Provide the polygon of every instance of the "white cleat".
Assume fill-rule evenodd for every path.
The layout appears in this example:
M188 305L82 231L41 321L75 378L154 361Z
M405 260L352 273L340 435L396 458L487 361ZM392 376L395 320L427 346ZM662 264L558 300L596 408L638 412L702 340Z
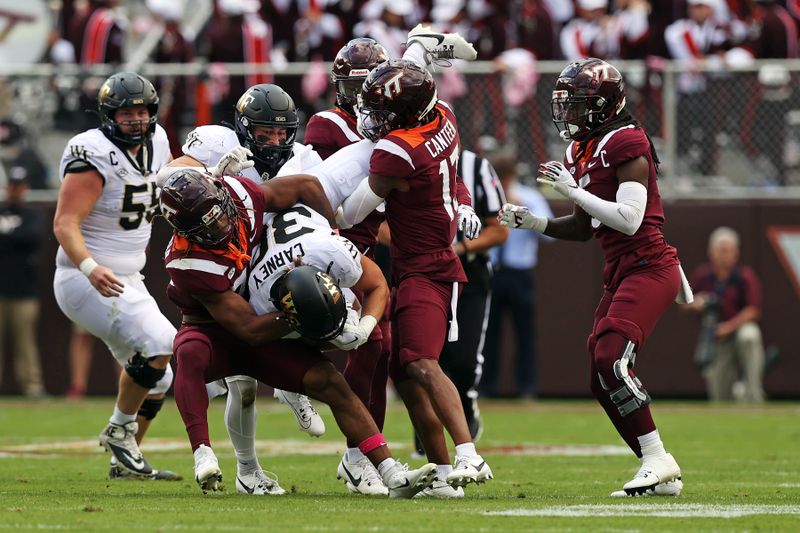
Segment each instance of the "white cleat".
M462 456L456 458L455 464L452 472L447 477L446 482L454 487L463 487L470 483L480 484L494 478L492 472L489 466L481 456L478 455L473 457Z
M133 421L122 425L115 424L110 422L99 435L99 443L115 457L118 467L136 476L147 477L153 475L153 470L149 464L144 458L134 438L138 430L138 424Z
M464 489L461 487L453 487L443 480L437 479L433 481L432 485L424 489L413 497L416 499L422 498L437 499L453 499L464 498Z
M388 489L381 478L377 470L367 458L363 457L358 461L354 463L347 461L346 451L337 468L337 479L343 480L348 490L352 493L368 495L385 496L389 494Z
M218 491L223 489L222 484L222 474L216 457L213 451L210 447L201 444L194 452L194 469L196 481L205 495L210 491Z
M661 484L676 480L680 480L681 476L680 468L671 454L667 453L664 456L656 458L650 458L644 459L640 468L634 476L632 480L623 485L623 491L630 496L642 495L649 491L655 491L656 487Z
M240 493L255 495L266 495L277 496L286 494L286 490L279 485L277 477L274 473L261 470L257 470L249 474L238 474L235 483L237 491Z
M313 437L321 437L325 432L325 424L307 396L301 394L275 389L273 396L283 404L288 405L292 410L295 415L299 429Z
M477 59L477 53L472 44L467 41L460 35L456 33L442 33L434 31L432 28L419 24L409 32L406 44L406 46L416 42L422 45L430 55L432 59L446 60L461 59L471 61Z
M654 489L648 490L640 496L664 496L673 497L680 496L683 488L683 483L681 479L675 479L675 480L656 485ZM611 493L610 497L636 497L636 495L630 495L623 490L619 490Z
M409 499L431 485L435 479L437 471L436 465L432 463L428 463L417 469L413 470L408 470L408 465L397 462L386 474L383 479L385 484L388 488L390 498L402 498Z

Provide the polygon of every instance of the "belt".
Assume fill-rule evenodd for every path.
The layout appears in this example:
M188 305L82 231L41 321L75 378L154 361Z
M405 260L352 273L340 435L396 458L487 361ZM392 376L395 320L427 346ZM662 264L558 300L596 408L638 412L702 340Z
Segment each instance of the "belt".
M217 322L212 318L202 317L189 314L183 314L182 319L182 324L191 325L213 324Z

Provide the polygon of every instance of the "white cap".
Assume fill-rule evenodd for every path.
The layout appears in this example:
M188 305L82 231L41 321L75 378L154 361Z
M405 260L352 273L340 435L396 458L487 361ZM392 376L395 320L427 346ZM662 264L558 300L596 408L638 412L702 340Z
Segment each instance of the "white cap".
M577 0L577 6L582 9L587 10L603 9L608 7L608 0Z
M431 11L431 19L435 22L448 22L455 18L458 14L465 6L465 0L434 0L433 7Z
M176 21L182 19L184 8L184 0L145 0L145 3L150 12L168 21Z
M259 0L217 0L217 4L221 12L227 15L240 15L256 13L260 8L260 4Z

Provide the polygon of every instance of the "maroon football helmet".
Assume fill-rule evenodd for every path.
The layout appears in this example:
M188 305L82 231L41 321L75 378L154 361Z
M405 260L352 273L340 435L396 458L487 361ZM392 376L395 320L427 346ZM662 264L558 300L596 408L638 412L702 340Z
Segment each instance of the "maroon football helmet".
M162 187L159 201L162 215L175 230L190 241L209 248L226 248L237 231L238 214L234 201L222 182L214 179L197 170L185 169L176 172L170 176Z
M625 105L625 85L621 74L615 67L605 61L594 58L588 58L568 64L560 74L553 92L551 103L553 120L562 138L566 140L584 140L595 130L619 115Z
M355 118L355 105L363 83L370 71L379 64L389 59L389 55L384 47L371 38L362 37L353 39L340 49L335 58L331 72L331 79L335 88L337 106Z
M390 60L382 63L373 69L365 80L359 97L358 108L359 130L367 138L375 142L394 130L414 127L424 124L438 101L435 81L429 71L416 63L405 60Z

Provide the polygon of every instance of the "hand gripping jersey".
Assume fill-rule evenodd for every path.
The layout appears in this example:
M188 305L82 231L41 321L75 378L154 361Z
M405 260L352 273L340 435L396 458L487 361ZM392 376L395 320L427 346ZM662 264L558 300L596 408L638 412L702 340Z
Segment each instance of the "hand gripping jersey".
M648 161L650 170L647 188L647 201L643 222L634 235L628 236L604 225L593 217L591 223L595 236L599 241L606 260L606 286L615 286L621 276L640 268L651 269L678 263L676 250L666 242L661 231L665 218L656 178L656 169L650 151L650 144L643 129L628 125L612 131L597 139L592 140L582 160L576 161L577 143L573 141L566 150L564 165L576 178L580 187L605 200L615 202L618 188L617 170L620 165L635 158L644 157Z
M270 300L270 290L277 279L292 267L296 258L302 257L302 264L315 267L330 274L343 290L356 284L362 275L361 254L350 241L333 233L326 218L303 204L297 204L291 208L279 213L270 213L266 215L263 236L252 259L248 279L248 299L258 315L278 310Z
M407 179L411 189L405 193L395 189L386 197L386 216L392 234L391 249L393 276L398 283L405 277L415 274L422 274L434 281L467 281L461 264L450 246L456 234L457 219L455 194L456 190L456 171L460 148L460 140L455 116L448 105L440 101L435 108L437 116L432 122L416 128L395 130L377 143L370 160L370 172L377 175Z
M226 153L240 145L240 141L234 130L223 126L213 125L199 126L190 132L182 148L183 154L192 157L207 167L215 166ZM323 160L301 143L293 143L293 156L284 166L292 165L292 170L296 173L315 165ZM251 167L243 171L241 176L259 184L264 180L255 168Z
M158 204L156 183L156 174L170 159L169 143L164 129L157 125L153 137L140 150L136 158L131 157L128 151L111 142L99 129L93 129L74 136L68 143L60 160L59 175L62 182L67 172L79 172L91 167L97 170L104 180L103 190L93 209L79 227L91 256L100 264L109 267L117 274L130 274L140 271L146 263L145 251L151 235L151 223ZM60 246L56 258L57 268L76 268Z
M215 250L206 250L196 245L176 246L179 241L174 235L167 247L165 258L165 265L171 279L167 292L168 297L178 306L182 313L208 318L209 315L204 306L193 297L195 293L215 293L238 289L245 279L243 275L248 265L247 261L237 263L235 258ZM261 238L264 226L264 199L258 185L244 178L234 177L225 177L224 182L238 207L247 214L243 219L247 242L244 253L252 257L254 249Z
M364 139L357 131L356 120L345 112L336 107L313 115L308 121L304 140L306 145L310 145L325 160L339 149ZM374 250L378 242L378 231L381 223L385 218L384 213L376 210L360 223L349 229L340 231L340 234L349 239L359 250L370 258L374 258Z

